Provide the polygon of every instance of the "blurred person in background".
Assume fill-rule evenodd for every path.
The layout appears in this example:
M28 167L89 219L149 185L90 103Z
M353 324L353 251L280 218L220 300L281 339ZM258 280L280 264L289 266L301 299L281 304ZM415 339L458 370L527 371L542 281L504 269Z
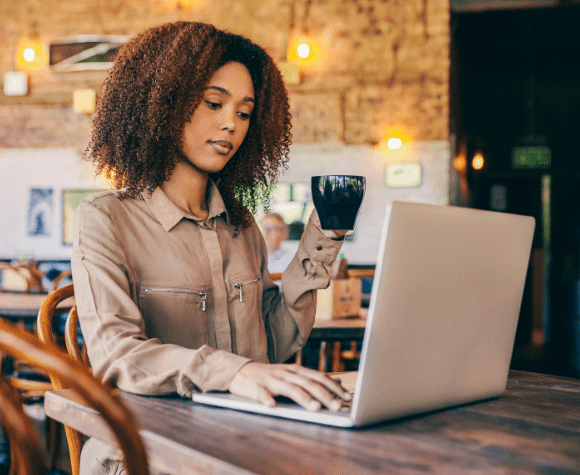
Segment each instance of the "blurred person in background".
M268 252L268 269L270 273L281 273L288 267L294 256L293 252L282 247L282 243L288 239L288 227L281 215L277 213L271 212L266 214L261 223L262 231Z

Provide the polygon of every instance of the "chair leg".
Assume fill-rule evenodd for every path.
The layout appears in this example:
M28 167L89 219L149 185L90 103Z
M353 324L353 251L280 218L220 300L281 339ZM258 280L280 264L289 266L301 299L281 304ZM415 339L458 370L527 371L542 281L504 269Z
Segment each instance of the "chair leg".
M332 354L332 372L340 372L344 371L344 364L341 357L342 346L340 341L335 341L333 345Z
M16 464L17 466L17 460L15 450L12 444L9 448L10 459L10 463L9 468L8 475L17 475Z
M1 434L0 445L0 475L9 475L9 471L13 470L12 469L11 464L11 454L9 441L6 433L3 429L0 433Z
M62 424L48 417L47 417L45 422L46 426L46 441L49 458L49 469L55 469L59 458L61 454Z
M295 355L295 364L300 365L302 365L302 350L298 350Z
M321 372L326 372L327 370L327 358L326 354L327 348L327 343L326 341L322 341L320 346L319 363L318 370Z

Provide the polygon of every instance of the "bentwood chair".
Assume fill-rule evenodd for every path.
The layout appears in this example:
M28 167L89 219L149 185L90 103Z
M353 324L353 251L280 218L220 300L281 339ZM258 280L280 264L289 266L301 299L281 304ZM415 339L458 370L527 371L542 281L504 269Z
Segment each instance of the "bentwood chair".
M41 401L45 392L52 389L48 374L36 368L32 368L23 361L7 358L6 366L11 369L9 379L10 384L19 391L23 402L28 405ZM36 267L36 261L25 261L15 264L3 263L1 268L4 291L19 292L26 294L33 292L43 292L41 281L43 273ZM54 469L60 451L59 424L47 418L46 423L47 443L51 459L50 467ZM4 365L4 356L0 354L0 365ZM25 322L21 320L17 324L24 329Z
M4 437L8 438L10 445L11 472L17 474L38 475L42 475L46 473L43 454L38 435L34 426L24 411L18 391L10 385L0 372L0 419L4 432Z
M117 438L119 445L123 452L125 468L129 475L149 475L146 452L141 438L138 432L136 421L117 393L93 376L84 363L78 361L63 351L53 343L41 343L34 334L0 320L0 350L10 354L15 357L25 359L30 364L48 371L54 384L60 388L67 388L74 389L84 402L99 412ZM48 296L49 305L57 298ZM73 470L73 474L78 474L78 463Z
M58 288L59 288L61 282L66 282L66 279L72 277L72 271L68 270L70 271L64 271L57 275L52 282L50 287L49 292L50 293L54 291Z
M38 314L37 327L37 332L40 339L43 343L52 344L57 344L53 333L53 319L56 307L61 302L70 297L74 296L74 284L69 284L51 292L44 301ZM75 304L71 309L66 319L64 337L66 347L69 355L76 361L84 367L87 372L91 372L90 366L86 355L86 351L81 351L78 341L78 335L77 331L78 321L78 314ZM80 466L80 455L84 441L83 435L79 432L70 427L65 425L65 431L69 448L69 452L71 461L72 475L78 475ZM67 388L56 375L49 373L53 389L58 390Z

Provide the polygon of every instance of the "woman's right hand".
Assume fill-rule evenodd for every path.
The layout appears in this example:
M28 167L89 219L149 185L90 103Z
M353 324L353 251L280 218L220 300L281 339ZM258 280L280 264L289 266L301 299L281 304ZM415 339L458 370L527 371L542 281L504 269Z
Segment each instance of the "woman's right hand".
M267 406L272 407L276 405L275 396L286 396L310 411L316 411L321 409L322 405L333 411L338 411L341 407L341 402L337 397L346 401L350 400L351 396L338 382L325 374L299 365L277 364L269 364L250 362L243 366L236 375L230 384L229 391L233 394L255 400Z

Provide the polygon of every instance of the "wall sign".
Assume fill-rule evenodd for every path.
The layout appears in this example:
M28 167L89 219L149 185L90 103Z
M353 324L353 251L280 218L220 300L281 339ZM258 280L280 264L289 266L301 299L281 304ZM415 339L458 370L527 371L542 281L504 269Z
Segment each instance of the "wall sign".
M512 166L515 168L548 168L551 164L551 151L549 147L545 146L524 146L520 147L515 147L512 151Z
M59 72L94 70L105 70L111 68L115 56L119 47L129 40L130 36L108 35L79 35L79 36L59 38L51 42L49 48L49 63L53 70Z
M386 187L401 188L417 187L421 185L422 179L422 168L420 164L390 164L386 166L385 179L385 183Z

